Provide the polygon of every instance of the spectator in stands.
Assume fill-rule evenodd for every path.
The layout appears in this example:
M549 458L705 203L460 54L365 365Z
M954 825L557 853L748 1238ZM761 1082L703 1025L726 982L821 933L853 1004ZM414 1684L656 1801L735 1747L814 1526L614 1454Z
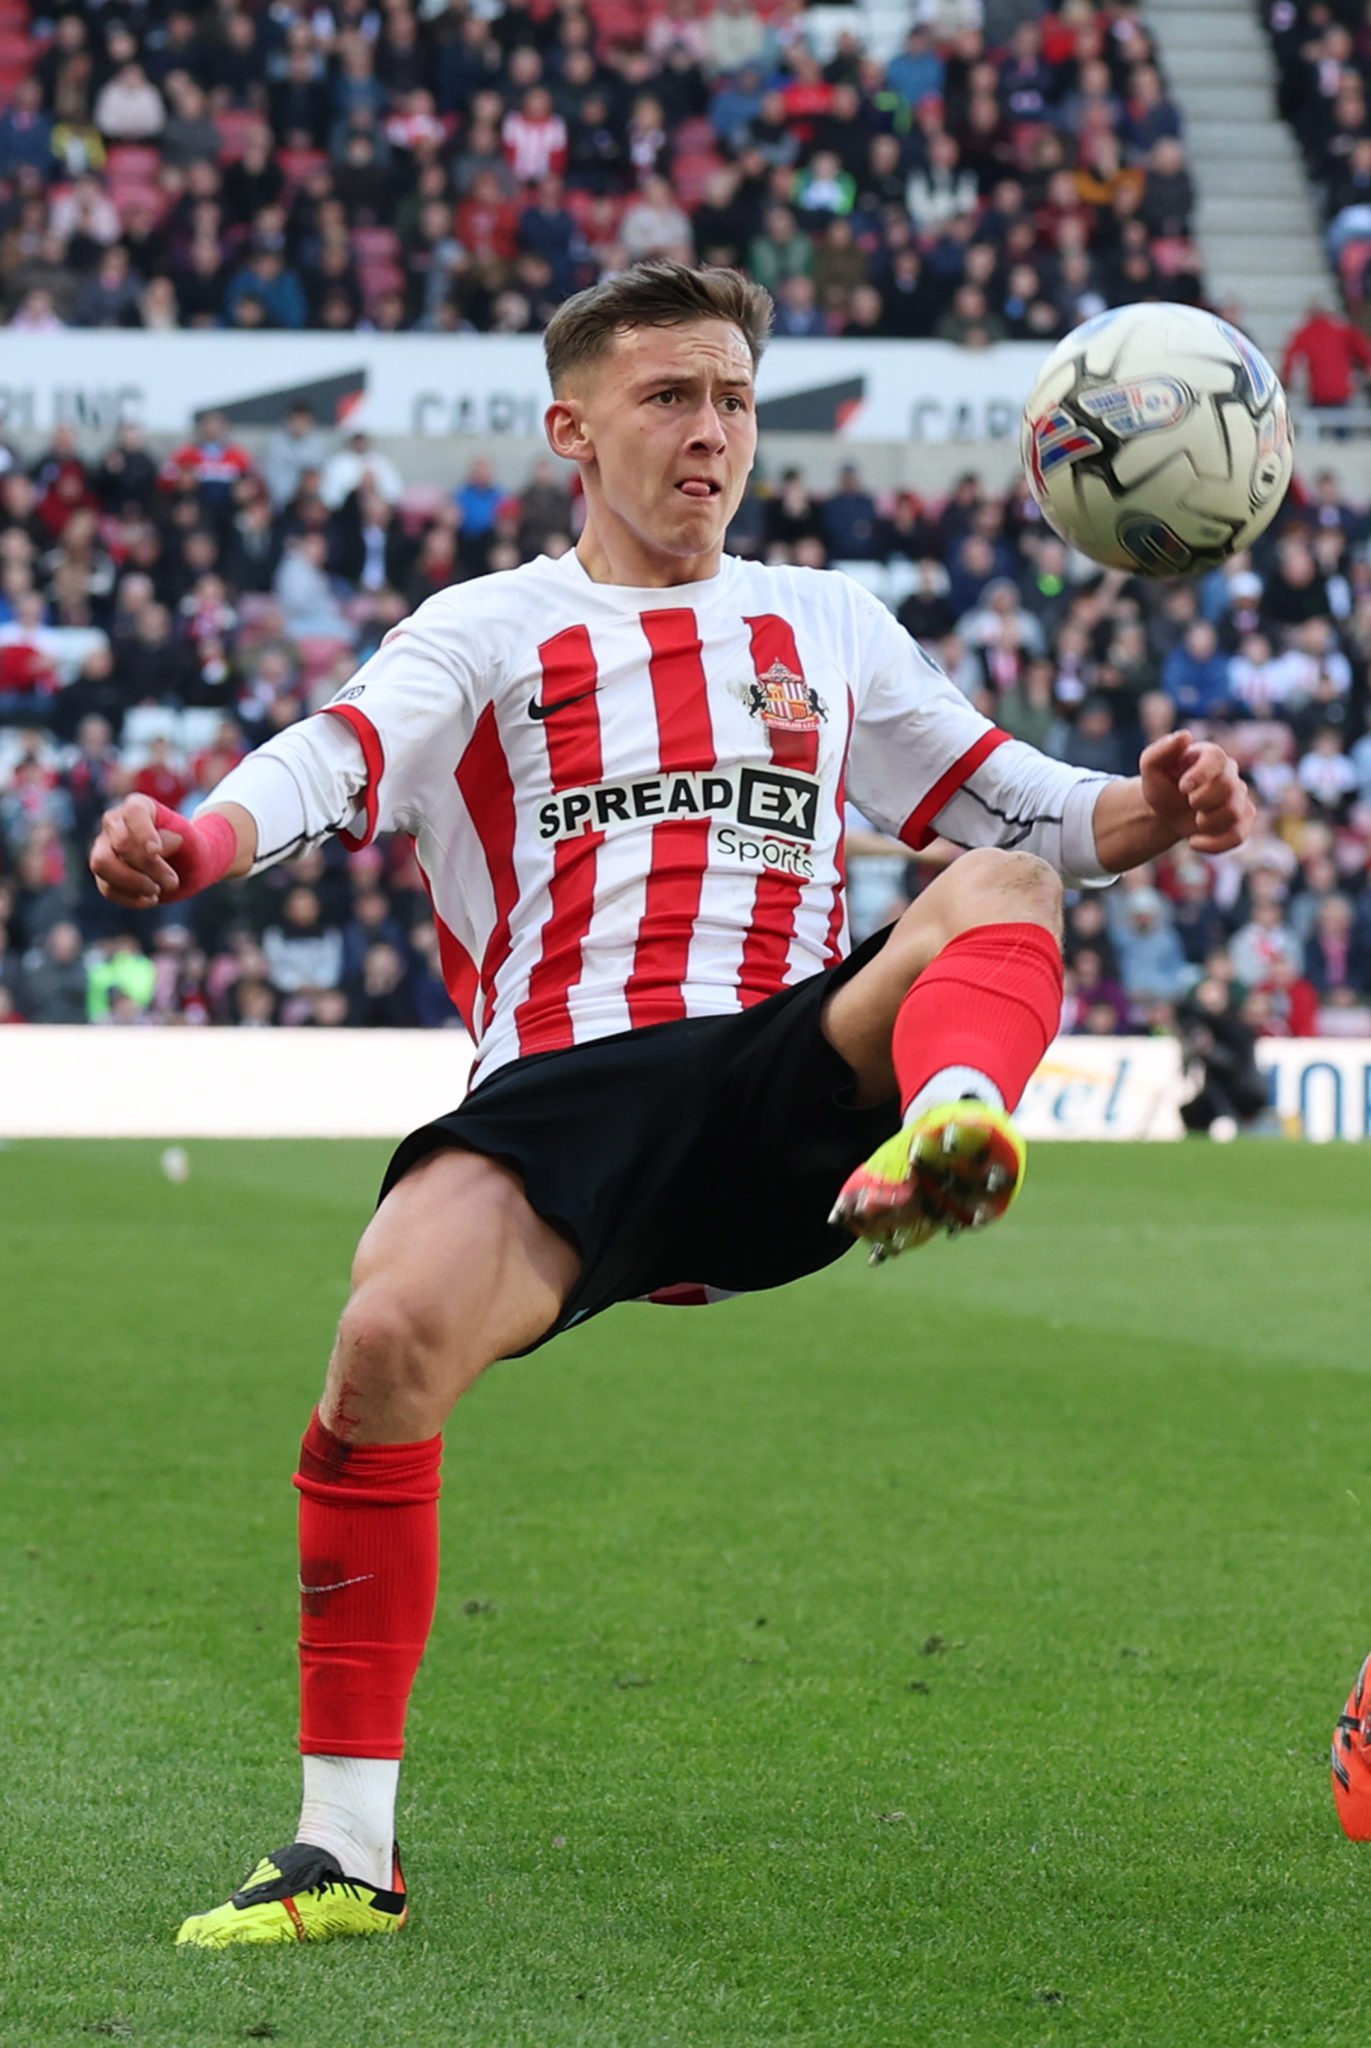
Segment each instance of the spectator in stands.
M374 448L370 434L359 428L348 436L345 446L327 460L320 482L320 495L326 507L335 511L351 493L366 481L391 503L398 502L404 483L394 462L382 452Z
M638 197L629 203L621 219L620 236L629 262L639 262L655 256L664 256L688 262L694 259L693 234L689 217L674 198L669 179L651 174L644 179Z
M1145 1005L1156 1001L1173 1002L1180 997L1190 978L1183 949L1170 917L1166 899L1151 885L1121 889L1119 908L1112 927L1119 960L1121 979L1131 1005Z
M1167 656L1161 671L1162 687L1183 717L1190 719L1219 716L1229 705L1230 678L1229 661L1220 649L1216 630L1207 620L1197 619L1186 631L1182 645Z
M291 403L282 426L274 431L268 443L263 462L263 475L272 505L279 509L290 503L306 474L322 472L328 457L327 438L319 428L312 405L301 398Z
M146 141L159 135L164 127L166 114L162 98L139 63L131 60L123 65L100 91L94 105L94 122L107 143L133 143Z
M1305 385L1310 404L1317 407L1342 408L1352 403L1358 377L1364 379L1371 368L1371 340L1344 317L1315 300L1309 307L1306 318L1288 342L1279 371L1283 382L1294 391Z

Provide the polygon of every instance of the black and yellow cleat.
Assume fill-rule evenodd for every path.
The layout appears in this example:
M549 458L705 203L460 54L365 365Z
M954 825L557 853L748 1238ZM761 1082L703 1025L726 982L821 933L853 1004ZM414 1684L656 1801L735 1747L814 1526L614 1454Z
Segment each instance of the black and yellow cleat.
M238 1891L221 1906L183 1921L175 1944L215 1949L241 1944L305 1943L343 1937L396 1933L406 1923L408 1903L397 1845L394 1856L394 1889L389 1891L346 1877L334 1855L308 1843L294 1843L261 1860Z

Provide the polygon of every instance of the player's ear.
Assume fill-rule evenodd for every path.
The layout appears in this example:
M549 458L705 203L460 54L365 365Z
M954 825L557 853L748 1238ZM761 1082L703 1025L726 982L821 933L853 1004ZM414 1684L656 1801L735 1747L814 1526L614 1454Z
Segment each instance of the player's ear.
M555 398L545 413L545 434L552 451L562 458L573 461L586 461L593 453L593 442L581 408L573 399Z

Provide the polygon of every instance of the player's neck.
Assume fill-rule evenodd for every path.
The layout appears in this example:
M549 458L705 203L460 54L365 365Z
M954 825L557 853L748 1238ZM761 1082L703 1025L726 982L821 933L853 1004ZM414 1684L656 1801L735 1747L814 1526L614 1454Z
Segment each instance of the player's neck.
M710 580L720 573L723 550L721 545L695 557L670 557L647 550L634 537L624 534L604 535L589 521L578 540L575 552L585 572L595 582L641 589L668 588Z

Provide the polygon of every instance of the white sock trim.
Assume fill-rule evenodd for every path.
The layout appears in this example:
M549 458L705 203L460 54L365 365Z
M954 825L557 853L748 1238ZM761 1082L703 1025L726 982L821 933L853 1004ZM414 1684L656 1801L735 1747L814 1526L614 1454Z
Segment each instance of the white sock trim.
M940 1070L929 1079L913 1098L903 1116L902 1123L905 1128L930 1108L947 1104L967 1096L975 1097L991 1107L1004 1110L1005 1100L997 1085L983 1071L967 1066L950 1066Z
M303 1756L303 1798L296 1839L327 1850L337 1858L345 1875L386 1890L393 1888L394 1818L400 1766L399 1760L307 1755Z

